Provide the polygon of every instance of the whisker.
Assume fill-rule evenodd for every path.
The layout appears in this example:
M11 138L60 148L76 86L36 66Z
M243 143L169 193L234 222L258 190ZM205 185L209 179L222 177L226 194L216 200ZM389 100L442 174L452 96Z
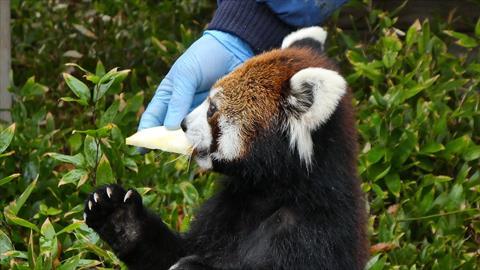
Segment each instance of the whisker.
M197 144L193 145L189 154L188 157L187 172L191 171L190 170L190 167L193 155L194 149L199 145L199 141Z
M172 163L184 157L183 155L179 155L179 156L172 160L165 163L164 162L165 165L168 164Z

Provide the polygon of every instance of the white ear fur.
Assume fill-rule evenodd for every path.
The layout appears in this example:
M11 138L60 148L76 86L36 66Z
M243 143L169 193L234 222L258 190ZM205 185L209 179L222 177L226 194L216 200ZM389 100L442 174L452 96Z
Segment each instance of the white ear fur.
M327 121L332 115L341 99L346 94L347 84L344 78L335 71L316 67L314 68L306 68L296 73L290 80L290 85L293 97L298 93L303 93L306 91L305 87L311 88L313 100L311 105L305 112L298 116L292 115L288 121L290 133L290 144L291 148L297 148L300 157L307 165L311 165L311 160L313 153L313 144L311 132ZM301 102L292 103L294 99L289 98L289 102L293 105L301 103Z
M281 47L282 49L290 47L294 42L304 39L310 38L315 40L322 44L322 48L324 44L327 37L327 33L322 27L316 26L311 27L303 28L291 33L284 38Z

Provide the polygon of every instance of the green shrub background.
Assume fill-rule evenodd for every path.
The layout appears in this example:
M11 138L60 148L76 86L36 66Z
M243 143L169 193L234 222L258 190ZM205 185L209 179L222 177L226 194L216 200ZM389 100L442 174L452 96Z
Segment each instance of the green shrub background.
M12 110L14 125L0 123L0 269L32 269L125 268L107 247L82 221L83 200L98 185L115 182L135 188L144 195L145 204L159 213L172 228L183 231L187 228L197 206L215 191L215 174L199 172L187 159L155 152L141 156L124 144L124 138L134 132L143 108L173 61L201 34L215 7L215 1L200 0L166 1L111 0L93 1L12 1L13 86L11 90L15 95L15 104ZM354 94L360 145L359 171L369 203L369 228L372 256L367 269L478 269L480 265L480 86L480 20L474 23L474 34L457 33L449 21L417 21L407 29L397 30L397 14L375 8L368 0L350 2L349 7L369 12L365 21L368 30L364 33L353 31L347 33L336 27L339 11L329 22L328 54L339 62Z

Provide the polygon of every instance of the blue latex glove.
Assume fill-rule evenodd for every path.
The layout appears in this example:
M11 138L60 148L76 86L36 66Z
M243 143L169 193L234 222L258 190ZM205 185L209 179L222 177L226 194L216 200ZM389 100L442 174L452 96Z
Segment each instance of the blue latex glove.
M246 60L254 55L249 45L239 38L233 35L223 32L214 30L204 31L203 36L191 45L184 54L179 57L158 87L154 96L142 116L139 125L139 130L156 126L164 125L169 129L178 129L181 122L188 113L201 103L206 98L211 87L217 80L231 71Z

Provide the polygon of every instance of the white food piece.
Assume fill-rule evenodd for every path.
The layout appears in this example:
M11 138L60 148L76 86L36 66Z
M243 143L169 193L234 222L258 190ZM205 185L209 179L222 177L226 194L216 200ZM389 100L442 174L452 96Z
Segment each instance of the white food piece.
M181 129L173 130L169 130L162 126L157 127L149 128L141 130L126 139L126 144L129 145L151 149L158 149L163 151L181 154L186 155L190 155L193 149L185 134Z

